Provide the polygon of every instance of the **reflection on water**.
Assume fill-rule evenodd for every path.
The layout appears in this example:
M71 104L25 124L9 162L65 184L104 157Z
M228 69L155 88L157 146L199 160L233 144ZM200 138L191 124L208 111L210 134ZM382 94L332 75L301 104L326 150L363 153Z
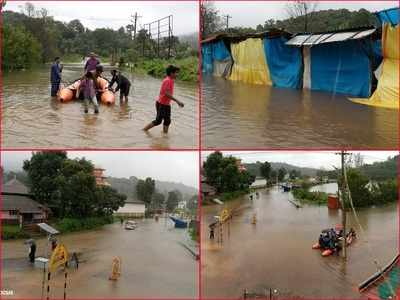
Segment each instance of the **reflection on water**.
M217 205L203 207L202 250L203 296L208 297L237 298L242 296L244 290L261 293L266 289L277 289L280 296L299 296L313 298L331 297L342 298L359 297L357 285L376 271L372 258L376 257L380 263L384 264L390 261L397 252L398 238L397 226L398 222L396 205L360 210L359 216L372 252L372 257L363 238L359 232L359 238L349 248L347 262L338 256L322 257L319 251L311 249L322 229L331 227L341 221L340 211L328 210L326 206L313 206L307 205L299 209L287 200L293 199L291 193L284 193L276 188L268 190L259 190L260 196L251 201L246 197L230 202L226 205L237 209L229 228L230 233L228 237L226 225L224 232L223 246L209 240L208 226L222 208ZM358 231L353 216L348 214L349 225ZM257 216L257 224L252 226L251 221L254 212Z
M274 88L267 86L251 85L209 76L203 76L202 92L203 96L203 144L210 148L229 147L239 148L260 147L280 148L285 147L303 148L318 147L336 147L345 146L371 148L380 148L397 147L398 143L398 111L366 106L353 103L343 96L335 96L324 93Z
M58 240L64 244L70 253L75 252L79 253L80 260L79 269L70 268L68 272L68 283L67 298L101 298L105 299L118 298L194 298L197 294L197 264L193 256L180 243L190 243L187 231L174 229L172 222L161 220L157 223L153 220L140 221L137 229L132 231L126 230L119 224L108 225L99 230L75 233L59 236ZM22 240L2 243L2 288L8 290L15 290L14 298L22 299L33 298L39 299L41 295L41 286L42 272L38 269L33 269L27 262L27 250ZM51 284L51 299L62 298L63 292L63 272L53 274ZM112 260L116 256L121 258L121 277L115 282L107 280L111 273ZM38 241L37 255L43 255L45 250L45 238Z
M115 107L100 106L100 115L93 115L93 109L88 115L84 115L82 103L78 102L67 103L63 104L51 99L49 89L49 68L43 68L23 72L5 73L3 80L3 125L2 130L4 147L35 148L41 147L52 148L68 147L83 148L195 148L197 144L197 117L196 84L176 82L175 89L175 96L186 104L183 110L173 103L172 112L172 124L168 135L163 135L161 126L153 129L151 135L147 135L141 130L144 126L155 118L155 107L154 102L157 98L162 80L147 76L124 73L133 83L128 103L119 104L119 92ZM67 64L63 72L63 80L68 83L78 78L82 69L81 64ZM107 67L104 76L110 77Z

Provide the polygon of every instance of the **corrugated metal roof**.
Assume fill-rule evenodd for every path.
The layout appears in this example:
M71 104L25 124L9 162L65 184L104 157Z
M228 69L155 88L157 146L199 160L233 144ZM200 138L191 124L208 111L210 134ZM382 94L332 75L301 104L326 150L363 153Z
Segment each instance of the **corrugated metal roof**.
M358 30L351 31L337 32L326 33L310 34L300 34L295 36L289 40L286 44L294 46L310 46L327 43L338 42L350 40L361 39L370 36L377 30L374 28L370 29Z

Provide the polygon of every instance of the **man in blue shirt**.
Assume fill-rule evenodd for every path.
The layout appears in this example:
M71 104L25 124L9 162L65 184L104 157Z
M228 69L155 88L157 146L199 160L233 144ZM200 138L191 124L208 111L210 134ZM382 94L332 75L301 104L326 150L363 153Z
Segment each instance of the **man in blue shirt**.
M60 63L60 58L58 57L56 57L51 67L51 74L50 78L51 84L51 96L54 97L57 95L61 81L61 74L63 67Z

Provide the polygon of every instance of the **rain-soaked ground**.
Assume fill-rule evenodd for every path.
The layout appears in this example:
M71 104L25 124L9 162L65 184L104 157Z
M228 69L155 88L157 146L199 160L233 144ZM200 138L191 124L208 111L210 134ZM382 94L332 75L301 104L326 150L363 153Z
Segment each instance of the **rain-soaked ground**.
M67 234L59 237L59 241L65 245L70 253L75 252L80 254L80 262L78 270L71 267L68 271L67 298L136 298L140 297L153 298L194 298L198 295L197 281L198 269L197 262L193 256L181 243L194 247L185 229L174 229L171 221L166 222L162 219L158 222L148 219L140 222L138 228L132 231L126 230L119 224L108 225L99 230ZM27 249L22 240L2 243L2 290L13 290L15 299L40 298L41 294L42 271L31 266L27 261ZM52 277L50 287L50 298L63 298L63 272L61 271ZM115 256L119 256L121 260L121 277L114 282L108 279L111 274L112 261ZM45 239L40 239L38 243L38 250L37 257L43 255L45 250Z
M202 144L209 148L305 148L345 147L360 148L393 148L398 146L398 111L352 103L346 97L327 93L275 88L269 86L253 85L223 79L210 76L203 76L202 91Z
M3 124L2 129L3 147L10 148L126 148L152 148L156 149L181 148L196 148L198 139L198 103L196 99L197 87L195 83L176 82L174 93L177 98L185 103L185 107L181 109L176 105L172 103L172 123L168 135L162 134L162 126L152 129L149 134L145 134L141 129L155 118L155 101L158 97L161 80L144 75L133 75L127 72L122 73L134 84L131 88L128 104L119 104L119 91L116 95L116 104L111 107L101 105L99 115L93 115L93 108L88 115L84 115L82 103L77 101L64 104L50 98L49 67L3 74ZM63 72L63 82L70 82L80 77L83 69L83 64L65 64ZM110 79L110 67L106 65L104 76Z
M221 211L221 207L217 205L203 207L202 248L202 295L206 297L239 299L246 288L248 292L269 295L269 289L276 290L275 295L283 297L299 296L309 298L357 298L361 296L357 289L357 285L377 271L372 259L376 258L382 266L388 262L398 253L398 213L396 204L380 207L375 207L357 211L366 234L365 236L369 243L369 248L355 223L354 217L349 214L348 221L360 236L349 248L347 262L338 256L322 257L320 251L311 249L312 245L317 241L320 231L340 223L341 217L338 211L328 210L326 206L314 206L306 205L298 209L288 200L293 199L292 195L275 187L268 190L259 190L259 197L254 197L252 204L247 196L227 203L230 208L238 208L231 222L228 235L228 225L225 226L222 246L217 241L217 231L214 242L209 240L208 226ZM258 218L255 226L251 222L254 212Z

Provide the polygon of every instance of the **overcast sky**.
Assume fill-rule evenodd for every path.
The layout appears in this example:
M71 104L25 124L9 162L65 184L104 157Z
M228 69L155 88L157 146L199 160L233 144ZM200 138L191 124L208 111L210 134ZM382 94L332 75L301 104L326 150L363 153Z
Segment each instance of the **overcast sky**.
M242 1L215 1L214 4L221 15L229 14L232 18L229 21L230 27L240 26L249 27L253 27L253 28L259 24L263 24L268 19L282 20L288 17L285 7L290 1L268 1L264 2L258 1L247 1L244 6ZM335 9L344 8L351 10L358 10L363 8L373 12L398 6L398 1L319 1L318 3L317 10Z
M37 9L42 8L46 8L54 19L59 21L68 22L74 19L79 19L84 26L92 29L106 27L117 29L130 23L131 15L137 12L139 16L143 16L139 20L139 26L172 14L174 19L174 35L180 35L198 32L198 1L168 1L164 2L160 1L67 1L30 1ZM4 9L20 12L26 1L8 1Z
M302 167L320 168L322 167L326 169L333 169L333 166L338 167L340 166L340 156L333 154L336 152L322 151L308 151L304 152L298 151L277 151L273 152L257 151L247 151L233 152L235 151L227 152L223 151L223 155L232 155L236 157L241 158L243 163L251 163L259 161L264 162L264 161L275 162L282 162ZM361 153L364 159L364 163L368 164L377 161L384 161L390 156L394 156L398 154L398 152L384 151L358 151L354 153ZM211 152L202 152L202 159L206 158Z
M149 151L147 152L138 151L129 152L123 151L118 152L104 151L91 151L87 152L81 151L68 151L68 158L85 157L92 161L95 165L106 169L105 176L122 177L126 177L135 176L142 179L148 177L164 181L179 182L198 189L199 176L198 161L198 152L170 152ZM31 151L3 151L2 158L2 165L6 171L22 171L23 160L31 158Z

